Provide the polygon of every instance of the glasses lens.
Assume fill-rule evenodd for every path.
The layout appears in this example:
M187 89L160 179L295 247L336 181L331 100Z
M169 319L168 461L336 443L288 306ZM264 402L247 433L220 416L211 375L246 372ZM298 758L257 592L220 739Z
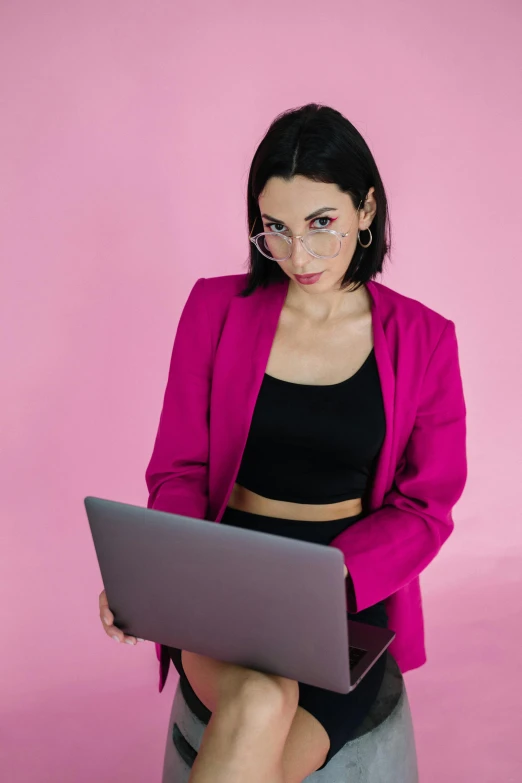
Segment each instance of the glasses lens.
M282 237L273 233L271 234L263 234L257 241L258 246L262 253L271 258L278 261L285 260L291 256L291 245Z
M326 258L335 256L340 251L340 239L334 234L319 231L317 232L311 232L303 238L305 245L309 251L315 254Z
M311 231L304 238L304 244L308 251L318 256L327 258L336 256L340 250L341 245L339 237L332 233L317 231ZM257 240L258 247L263 254L272 259L278 261L284 261L291 257L291 244L287 242L283 236L272 233L264 233Z

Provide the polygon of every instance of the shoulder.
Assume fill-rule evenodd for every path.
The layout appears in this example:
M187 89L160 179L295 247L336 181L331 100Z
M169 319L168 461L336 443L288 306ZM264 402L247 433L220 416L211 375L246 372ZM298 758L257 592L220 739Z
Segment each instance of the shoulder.
M454 333L455 329L454 322L441 313L415 298L406 295L379 282L373 280L368 285L370 292L374 298L385 330L389 336L394 336L398 339L408 342L408 338L415 342L418 347L429 352L435 347L444 333Z
M200 313L205 313L205 319L209 325L212 345L214 352L218 344L234 298L245 288L247 280L247 274L240 274L224 275L198 278L188 296L198 302L197 308Z
M232 301L243 289L246 285L247 279L247 274L241 274L223 275L212 277L199 278L196 282L193 288L193 292L198 294L201 299L201 304L206 310L211 320L220 320L225 319Z
M235 296L245 287L247 280L247 273L241 274L222 275L213 277L199 278L203 281L202 288L205 297L209 302L214 301L228 300Z
M401 293L399 291L374 280L369 284L375 292L380 308L391 316L410 322L421 321L434 325L440 329L444 328L447 324L449 319L441 313L435 310L419 300Z

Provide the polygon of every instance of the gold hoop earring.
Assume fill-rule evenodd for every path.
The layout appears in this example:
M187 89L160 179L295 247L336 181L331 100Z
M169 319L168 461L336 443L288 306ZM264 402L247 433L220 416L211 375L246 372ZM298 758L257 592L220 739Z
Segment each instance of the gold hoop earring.
M373 238L370 230L369 228L365 230L368 231L370 235L370 240L366 245L361 242L360 239L360 231L358 231L358 241L360 245L364 248L366 248L370 246Z

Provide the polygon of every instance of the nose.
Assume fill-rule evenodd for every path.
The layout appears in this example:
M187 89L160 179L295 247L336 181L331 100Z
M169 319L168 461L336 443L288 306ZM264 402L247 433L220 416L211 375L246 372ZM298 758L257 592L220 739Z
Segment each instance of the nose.
M306 273L306 267L309 266L310 261L315 260L313 256L307 252L299 237L295 236L292 243L292 252L289 260L290 260L294 269L298 274L302 273Z

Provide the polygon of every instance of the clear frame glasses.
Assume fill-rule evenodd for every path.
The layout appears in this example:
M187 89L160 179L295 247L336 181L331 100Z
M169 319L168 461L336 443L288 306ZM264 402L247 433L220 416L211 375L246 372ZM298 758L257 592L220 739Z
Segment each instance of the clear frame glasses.
M291 236L275 232L263 232L253 236L249 236L249 239L263 255L271 260L282 262L288 260L292 254L293 241L299 239L307 252L317 258L334 258L339 254L342 244L342 239L349 235L354 220L360 209L362 198L347 232L340 232L330 229L316 229L308 231L305 235L299 235Z

